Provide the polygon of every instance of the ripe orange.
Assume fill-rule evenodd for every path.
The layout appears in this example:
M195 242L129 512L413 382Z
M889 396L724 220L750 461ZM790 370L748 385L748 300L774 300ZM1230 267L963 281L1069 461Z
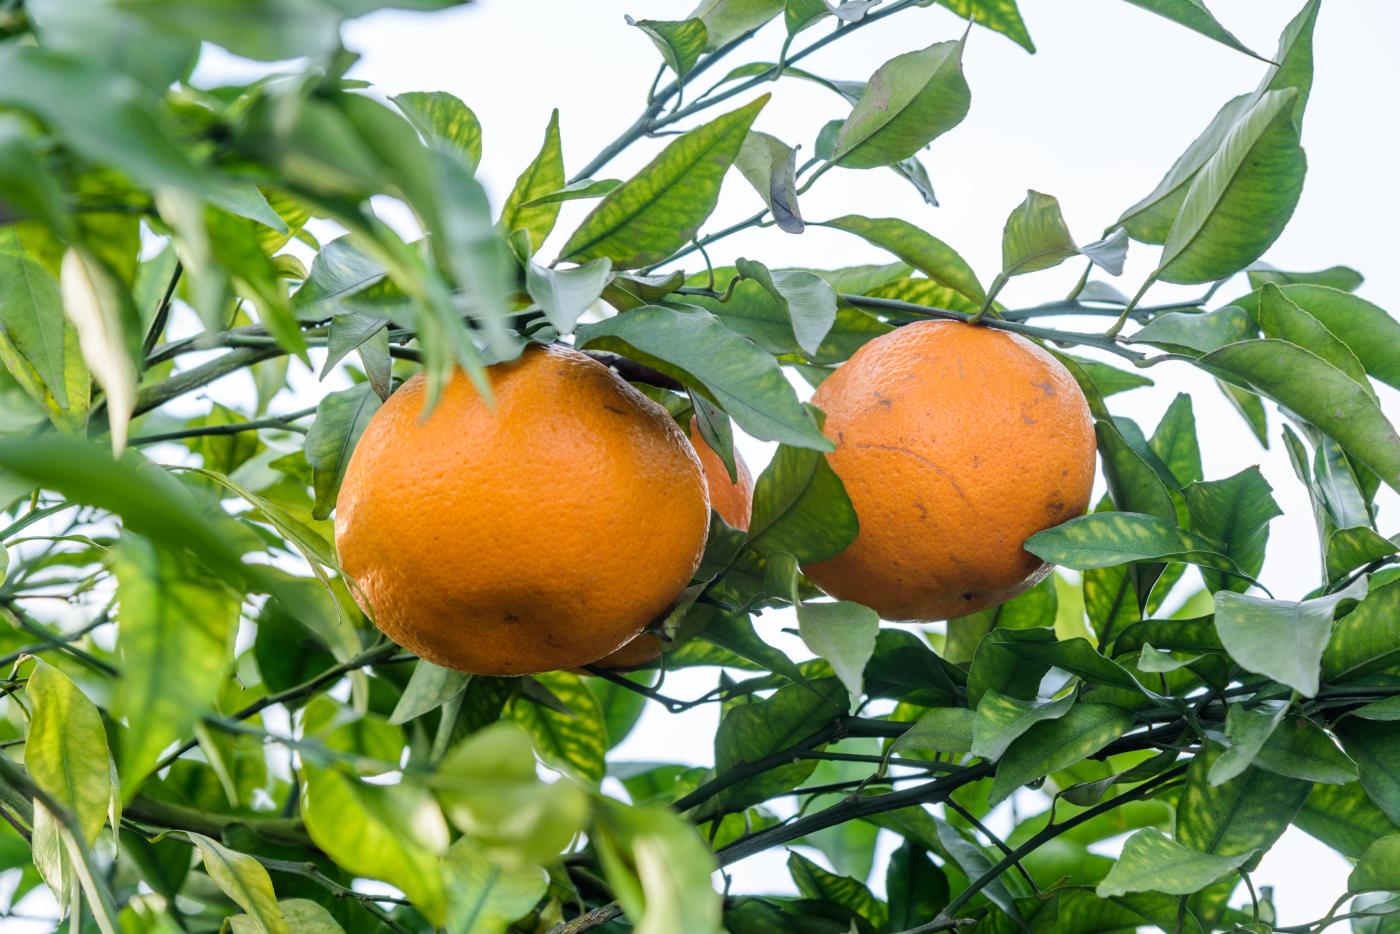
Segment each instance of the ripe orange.
M1084 396L1071 375L1053 356L1016 334L949 321L926 321L902 327L867 343L819 387L812 401L826 414L824 431L838 446L827 458L851 497L860 525L858 536L842 554L804 568L810 578L833 596L864 603L889 620L937 620L962 615L1008 600L1044 577L1049 568L1021 547L1027 536L1082 514L1087 508L1094 476L1096 443L1092 419Z
M528 348L520 359L488 368L495 403L486 404L463 373L455 375L426 419L423 415L426 386L420 375L406 382L371 419L352 456L338 497L335 527L340 563L378 627L401 645L435 663L479 674L514 675L584 665L620 647L669 606L692 577L703 551L710 516L705 481L697 456L669 414L600 364L568 347Z
M749 469L736 449L735 453L736 481L730 481L727 469L721 457L703 440L692 418L690 433L690 439L699 457L706 479L711 507L731 527L744 531L748 529L752 510L753 482ZM621 648L594 663L601 667L616 670L625 670L639 667L652 661L662 654L664 647L660 639L650 633L643 633Z

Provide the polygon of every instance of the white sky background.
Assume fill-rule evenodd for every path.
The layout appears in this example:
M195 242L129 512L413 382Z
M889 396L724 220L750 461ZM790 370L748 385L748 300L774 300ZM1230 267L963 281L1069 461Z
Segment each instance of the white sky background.
M964 58L973 104L967 119L923 154L942 207L925 206L905 180L886 170L829 172L801 201L804 216L815 221L846 213L905 217L953 245L988 282L999 268L1001 225L1029 187L1057 196L1079 242L1091 241L1128 206L1146 194L1226 99L1255 87L1265 65L1119 0L1021 0L1022 12L1039 51L1032 56L998 34L975 27ZM567 171L572 174L637 117L659 60L653 46L622 17L678 19L690 12L691 0L483 0L472 6L439 14L380 13L349 26L345 43L364 57L352 73L387 94L419 90L450 90L474 109L484 126L484 154L479 174L497 206L538 149L551 109L559 107ZM1400 240L1393 231L1400 201L1395 172L1400 130L1394 104L1400 87L1400 5L1395 0L1327 0L1316 28L1316 78L1304 128L1309 177L1292 223L1264 258L1280 268L1312 270L1342 262L1366 274L1362 295L1393 311L1400 308ZM1260 464L1286 516L1275 520L1263 580L1282 598L1298 598L1320 582L1309 502L1277 440L1279 419L1270 411L1271 451L1263 451L1211 381L1186 365L1168 364L1149 371L1159 385L1112 398L1111 408L1151 429L1178 390L1192 394L1208 479ZM1295 924L1321 917L1345 885L1347 862L1300 832L1291 829L1254 875L1257 885L1273 885L1282 923ZM963 22L939 6L900 14L843 38L801 65L831 78L864 79L889 57L960 35ZM890 260L856 237L811 227L800 237L769 229L735 235L709 249L716 266L748 254L771 265L831 267ZM678 717L653 708L613 758L709 763L718 709L708 704ZM755 126L811 153L816 130L849 110L837 95L807 82L783 80ZM1246 45L1267 56L1302 0L1211 0L1211 9ZM1078 262L1012 281L1001 297L1012 308L1063 297L1083 269ZM732 891L792 891L781 849L739 864ZM748 184L731 172L710 232L754 212L762 205ZM688 98L743 61L774 59L783 34L775 23L743 52L698 79ZM246 79L258 74L214 51L196 74L201 85ZM1119 288L1130 295L1155 264L1158 249L1133 243ZM661 147L661 140L638 145L596 175L626 179ZM294 362L298 398L273 404L279 412L310 404L326 388ZM713 685L712 676L685 671L668 677L666 691L681 698L698 695ZM547 259L596 201L565 204ZM778 632L792 623L784 613L760 621L764 637L801 653L801 643ZM1146 303L1196 296L1196 287L1157 286ZM740 446L757 474L771 446L743 438ZM228 380L213 393L226 402L249 398L243 383ZM1102 330L1106 319L1055 319L1066 330ZM1395 496L1385 491L1382 532L1394 532ZM1382 400L1393 420L1400 416L1396 393L1381 386ZM702 120L745 103L756 91L704 112ZM1219 294L1227 300L1247 290L1242 277ZM821 34L823 27L799 36L797 49ZM207 404L187 399L181 407L192 411Z

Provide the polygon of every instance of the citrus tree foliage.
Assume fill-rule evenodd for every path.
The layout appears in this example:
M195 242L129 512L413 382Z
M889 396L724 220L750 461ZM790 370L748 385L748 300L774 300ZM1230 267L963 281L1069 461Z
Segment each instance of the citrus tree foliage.
M490 136L465 101L432 89L384 100L351 78L339 26L381 5L370 0L25 0L0 4L0 652L0 864L24 893L45 884L78 931L123 932L751 932L1271 930L1273 907L1248 874L1290 824L1356 863L1333 914L1388 931L1400 886L1400 600L1395 543L1376 527L1375 493L1400 484L1400 445L1374 386L1400 386L1400 325L1360 296L1352 269L1286 273L1260 261L1299 199L1317 0L1307 0L1268 56L1248 51L1196 0L1130 2L1258 59L1259 84L1228 100L1150 192L1090 239L1067 228L1054 197L1033 191L1006 221L1002 269L974 271L952 246L902 218L809 217L800 197L824 175L859 191L862 171L894 171L910 182L910 208L935 201L923 150L969 111L966 28L928 0L705 0L688 19L630 23L659 52L657 80L634 123L592 159L569 145L556 114L505 202L490 205L473 173ZM328 517L351 449L382 398L420 368L432 386L558 340L610 364L731 458L733 427L780 446L761 478L747 534L715 521L698 578L655 629L669 644L661 664L633 674L560 672L515 679L471 677L417 660L377 635L339 578ZM870 338L927 318L972 320L1027 336L1061 355L1091 402L1108 493L1095 511L1028 539L1030 552L1066 570L1005 605L935 627L883 627L866 608L823 600L796 568L844 549L858 528L818 424L786 376L817 383ZM1317 555L1320 584L1302 601L1277 600L1257 581L1276 504L1258 470L1205 478L1190 398L1180 395L1157 426L1114 416L1107 399L1171 372L1161 360L1205 370L1262 444L1283 444L1314 505ZM703 248L751 226L789 237L817 223L889 253L887 264L831 270L773 269L756 256L712 269ZM718 704L712 769L610 757L647 706L664 712ZM894 15L935 42L831 77L802 69L807 54ZM720 894L715 870L785 845L797 898ZM777 139L762 128L793 80L830 88L830 120L813 139ZM997 302L1003 284L1066 261L1086 266L1075 293L1028 309ZM189 81L202 41L277 67L250 84L209 87ZM939 6L1034 50L1013 0L937 0ZM797 662L773 647L754 614L790 605L814 658ZM297 410L287 380L309 365L346 385ZM699 698L667 694L665 671L705 667L717 686ZM752 186L753 215L737 222L712 217L722 185ZM1147 282L1111 288L1129 244L1160 258ZM1143 299L1153 281L1199 285L1200 299L1156 306ZM387 199L411 210L422 233L406 237L375 214ZM636 145L653 158L630 179L608 176L613 157ZM785 32L780 63L752 59L748 37ZM578 226L550 238L564 202L592 207ZM1100 316L1106 330L1058 330L1055 316ZM872 865L877 833L896 841L887 863ZM424 10L452 0L399 0Z

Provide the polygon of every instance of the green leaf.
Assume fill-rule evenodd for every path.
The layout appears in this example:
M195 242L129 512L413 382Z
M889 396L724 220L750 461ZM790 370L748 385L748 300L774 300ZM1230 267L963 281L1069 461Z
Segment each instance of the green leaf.
M938 842L951 860L970 879L977 879L989 872L993 867L993 861L982 847L972 841L961 831L946 821L934 817ZM1011 872L991 879L981 892L991 903L1004 912L1012 919L1019 922L1020 914L1015 903L1016 896L1021 893L1017 884L1020 878Z
M838 554L848 546L858 533L858 520L844 487L824 456L813 450L782 445L756 482L747 545L761 555L790 554L801 564L823 560Z
M1145 343L1171 350L1185 350L1203 354L1253 335L1255 327L1249 316L1242 308L1231 305L1214 311L1203 313L1168 312L1157 316L1133 334L1130 340L1135 343Z
M1361 786L1372 801L1394 822L1400 820L1400 723L1368 721L1344 720L1334 728L1345 752L1356 762Z
M1335 624L1323 655L1322 676L1328 682L1342 682L1370 672L1388 668L1400 661L1400 581L1392 581L1371 591L1353 611L1344 616Z
M113 453L120 454L125 445L128 426L137 404L137 377L133 354L139 340L139 320L130 297L93 255L74 247L64 254L60 276L60 287L64 311L77 334L83 358L93 377L105 392Z
M252 856L227 848L209 837L187 830L186 835L200 852L205 871L224 893L247 913L258 934L291 934L291 929L277 901L271 880L265 868Z
M844 907L866 921L876 931L886 930L887 907L874 896L866 885L856 879L830 872L794 851L789 851L787 863L789 872L800 893L807 898L832 903Z
M1352 293L1364 282L1364 278L1360 272L1349 267L1339 265L1312 272L1293 272L1280 270L1263 261L1249 265L1246 270L1250 286L1256 290L1269 283L1279 286L1299 284L1320 286Z
M1400 551L1400 546L1379 534L1368 526L1335 530L1329 534L1325 546L1327 580L1331 583L1340 582L1353 570L1373 561L1387 557Z
M901 931L932 921L949 901L950 889L947 875L935 865L924 850L906 839L891 855L886 872L886 889L888 901L888 930Z
M1345 374L1310 351L1282 340L1246 340L1214 350L1200 359L1203 367L1276 401L1323 431L1393 488L1400 488L1400 438L1373 396Z
M218 581L209 579L180 555L135 536L124 536L112 553L111 566L117 580L118 652L123 673L112 702L112 715L126 719L129 728L123 737L118 765L128 799L133 796L170 743L189 737L198 720L213 709L224 675L233 662L233 642L239 615L239 599Z
M661 260L690 240L715 207L724 175L735 159L754 119L769 99L767 95L677 138L637 175L607 195L568 240L559 258L579 263L604 256L611 258L618 269L634 268Z
M701 19L707 27L708 39L705 51L714 51L743 35L762 26L784 9L784 0L702 0L690 16Z
M500 220L501 229L508 236L521 229L527 232L531 246L531 255L539 249L554 227L559 211L557 200L533 205L534 200L558 191L566 182L558 120L559 114L556 108L552 113L541 150L519 178L502 208Z
M591 837L596 843L604 872L637 934L668 934L682 930L699 934L722 934L721 919L722 901L709 880L718 867L714 857L690 824L665 807L629 807L603 797Z
M1363 583L1360 590L1355 586L1339 593L1304 601L1271 600L1221 590L1215 595L1215 623L1223 645L1234 660L1247 670L1270 677L1309 697L1316 695L1319 686L1321 659L1331 633L1333 616L1341 601L1358 599L1365 592Z
M759 283L782 308L791 325L797 344L809 354L815 354L835 322L837 310L836 293L824 279L810 272L795 270L781 270L771 271L763 264L741 258L735 262L740 274Z
M1260 767L1278 774L1310 782L1343 785L1357 780L1357 769L1355 764L1319 726L1304 717L1290 717L1283 722L1267 740L1257 756L1256 762Z
M845 215L822 224L854 234L874 245L883 248L925 274L929 279L957 292L969 301L979 305L985 298L985 292L969 264L947 244L913 224L897 218L868 218L857 215Z
M760 760L809 738L846 711L846 690L836 678L786 685L765 700L735 706L725 713L715 737L715 774L721 775ZM817 764L814 760L796 760L734 784L702 805L698 816L708 816L741 810L751 804L759 803L776 793L793 788L811 774Z
M316 902L303 898L281 899L277 904L286 920L287 926L297 934L345 934L344 930L327 909ZM250 915L236 915L229 919L231 934L260 934L261 929Z
M1213 541L1190 531L1178 528L1156 516L1124 512L1104 512L1077 518L1050 529L1037 533L1026 540L1025 549L1046 561L1080 570L1144 561L1176 561L1240 574L1233 562L1220 552Z
M1004 35L1032 54L1036 49L1014 0L936 0L936 2L952 11L964 20L970 19L978 24ZM934 0L921 0L921 5L928 6Z
M647 20L635 20L628 16L625 21L641 30L656 47L667 64L682 80L695 65L707 45L708 33L705 22L701 19L693 18L677 21Z
M749 341L730 331L712 315L700 309L683 310L656 306L644 306L577 330L576 346L614 351L642 362L693 387L729 414L745 431L758 438L828 452L833 446L820 432L808 411L801 404L773 358Z
M849 168L871 168L891 165L916 154L923 147L962 121L970 107L970 92L962 71L962 55L965 45L964 40L936 43L923 50L898 55L886 62L872 76L861 97L839 130L830 162Z
M106 821L113 796L112 774L106 733L99 710L66 675L41 660L37 659L25 685L25 695L31 709L29 727L24 747L24 759L30 778L76 818L87 846L95 842Z
M425 139L441 142L464 157L473 172L480 161L482 152L482 127L475 113L459 99L446 91L430 92L407 92L391 98L414 127Z
M1266 60L1242 44L1239 40L1219 23L1206 7L1203 0L1126 0L1134 5L1158 14L1238 51L1257 59Z
M459 695L464 691L471 676L459 671L439 666L420 658L415 664L413 672L389 719L390 724L399 726L439 708Z
M1153 828L1143 828L1126 841L1122 853L1108 874L1096 888L1096 894L1102 899L1138 892L1162 892L1173 895L1187 895L1195 893L1239 868L1252 854L1245 853L1227 857L1203 853L1185 846Z
M1223 546L1223 550L1245 574L1256 576L1262 568L1268 537L1268 522L1283 513L1271 496L1272 488L1255 466L1222 480L1193 482L1183 490L1192 528ZM1229 577L1207 568L1202 573L1210 590L1226 589L1243 590L1248 584L1242 579Z
M1133 716L1122 708L1106 704L1080 703L1062 717L1037 723L1011 744L999 761L994 781L988 797L989 804L994 805L1006 799L1018 788L1048 774L1073 765L1122 736L1133 724Z
M1329 332L1344 342L1374 378L1400 389L1400 324L1383 309L1358 296L1333 288L1309 284L1278 286L1283 297L1297 305L1323 324ZM1258 314L1259 292L1236 301L1237 305L1254 314Z
M549 204L575 200L589 199L601 197L623 184L619 179L583 179L563 186L553 191L534 197L520 205L521 208L531 208Z
M382 402L369 383L361 383L349 389L326 394L318 405L316 417L305 438L305 455L313 470L315 504L311 515L318 519L326 519L334 507L339 490L355 446Z
M1289 707L1288 703L1281 701L1266 701L1254 708L1247 708L1239 702L1229 706L1226 721L1226 734L1230 745L1212 764L1207 777L1212 786L1221 785L1244 772L1255 760L1261 749L1282 720Z
M1355 866L1348 879L1347 889L1350 894L1373 891L1400 891L1400 833L1380 838L1370 845Z
M1048 269L1076 255L1085 254L1096 264L1115 275L1121 273L1127 246L1126 233L1120 229L1106 239L1082 248L1076 245L1064 221L1057 198L1031 190L1024 201L1009 215L1003 230L1002 249L1002 275L1009 277Z
M1264 338L1283 340L1306 348L1350 377L1371 393L1365 369L1351 349L1330 332L1322 323L1284 295L1277 285L1267 284L1261 289L1256 314Z
M387 785L369 784L335 770L307 766L303 767L302 815L312 840L341 867L355 875L380 879L400 888L432 924L442 925L446 914L446 895L439 857L448 847L448 830L438 806L424 790L406 783Z
M897 738L891 746L891 752L909 749L916 749L957 754L971 752L978 717L974 711L960 707L940 707L929 711Z
M1292 214L1302 189L1306 160L1299 142L1299 130L1293 113L1298 93L1295 89L1267 92L1234 124L1192 182L1163 247L1157 276L1164 281L1184 284L1213 281L1231 275L1257 259L1275 241Z
M528 914L546 893L549 881L546 872L539 866L500 864L481 854L470 838L461 838L449 849L444 862L448 883L448 910L446 928L449 934L504 934L514 922Z
M543 310L547 319L562 336L572 333L578 319L598 300L611 277L611 261L604 257L573 268L563 269L544 267L530 261L526 267L526 288L530 295Z
M855 603L840 601L829 603L811 603L794 599L800 635L805 645L816 655L829 661L833 671L849 692L852 711L858 705L863 692L863 673L874 651L879 627L879 617L874 611Z
M1186 783L1177 806L1175 836L1179 843L1203 852L1229 857L1246 855L1268 850L1289 825L1309 793L1310 784L1251 767L1238 776L1217 786L1209 783L1208 776L1220 753L1217 747L1197 754L1188 768Z
M746 137L734 164L759 194L778 228L789 233L800 234L805 228L798 204L795 175L796 169L796 150L769 134L751 130Z
M1169 471L1177 487L1201 481L1203 476L1199 443L1197 438L1194 413L1190 394L1178 393L1163 416L1149 441L1149 448Z
M1012 743L1036 724L1064 716L1074 704L1075 695L1070 693L1053 700L1032 699L1024 700L989 689L982 697L978 704L974 721L971 753L990 760L998 760Z
M530 739L518 725L509 721L492 722L488 724L451 749L429 780L449 819L487 856L516 862L523 860L539 863L552 861L586 825L590 797L582 786L568 778L547 783L540 781ZM496 704L482 719L493 719L499 710L499 693ZM477 678L472 686L492 680Z
M0 103L31 112L55 129L69 147L95 162L118 168L137 182L153 189L171 186L195 192L209 187L209 179L178 142L180 135L163 113L151 104L144 89L134 81L115 80L97 63L63 55L28 43L7 43L0 51Z
M0 334L11 342L18 353L34 370L59 406L66 409L69 404L65 375L65 319L57 282L47 270L27 254L12 227L7 235L0 236L0 303Z
M1400 831L1391 821L1369 798L1357 781L1344 785L1317 784L1294 819L1298 828L1346 856L1357 860L1371 843L1385 835Z
M511 715L529 734L541 756L552 765L562 766L583 778L596 782L601 781L606 772L605 757L607 745L607 731L598 702L579 676L568 672L558 671L535 675L534 679L561 701L569 712L565 713L521 697L512 702Z

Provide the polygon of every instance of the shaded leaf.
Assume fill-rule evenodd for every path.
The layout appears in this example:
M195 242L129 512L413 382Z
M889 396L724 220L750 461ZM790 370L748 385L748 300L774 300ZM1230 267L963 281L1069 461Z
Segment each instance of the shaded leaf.
M363 383L346 390L329 393L320 401L315 419L305 438L305 457L312 467L315 493L314 518L326 519L334 507L340 486L355 446L381 403L371 384Z
M1123 735L1133 725L1132 715L1124 709L1107 704L1081 703L1059 718L1038 723L1011 744L999 762L988 800L993 805L1005 800L1019 787L1080 761Z

